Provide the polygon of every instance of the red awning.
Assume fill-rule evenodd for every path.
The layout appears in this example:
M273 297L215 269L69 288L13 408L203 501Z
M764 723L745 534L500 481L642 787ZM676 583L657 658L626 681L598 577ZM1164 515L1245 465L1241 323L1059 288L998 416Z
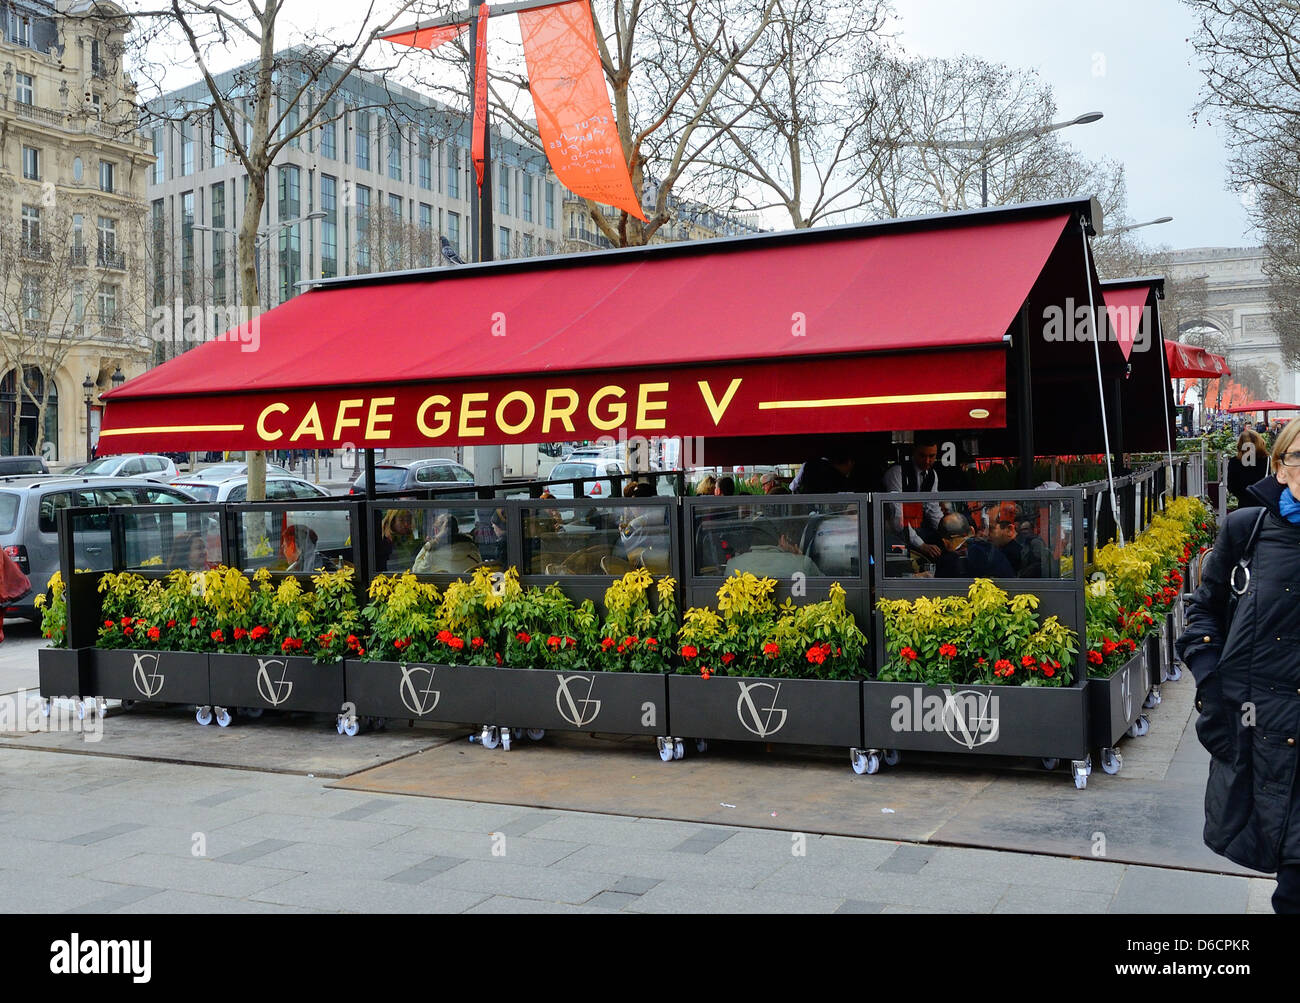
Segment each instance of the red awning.
M1255 401L1225 409L1227 413L1236 414L1281 411L1300 411L1300 405L1267 401Z
M1107 280L1102 285L1111 331L1128 361L1120 396L1122 447L1123 452L1165 451L1176 447L1169 437L1176 425L1175 404L1165 358L1160 353L1169 351L1160 323L1159 301L1164 297L1164 277Z
M1139 340L1141 327L1148 315L1148 299L1151 294L1151 284L1146 284L1118 287L1103 283L1106 308L1111 331L1118 343L1125 359L1130 359L1135 341Z
M1005 337L1073 217L1072 202L990 212L426 271L323 284L262 315L253 325L161 365L108 394L101 449L140 450L464 445L587 439L625 429L629 435L745 436L938 428L994 428L1006 425Z
M1166 348L1170 378L1177 379L1215 379L1232 374L1224 357L1209 352L1202 348L1177 342L1166 342Z

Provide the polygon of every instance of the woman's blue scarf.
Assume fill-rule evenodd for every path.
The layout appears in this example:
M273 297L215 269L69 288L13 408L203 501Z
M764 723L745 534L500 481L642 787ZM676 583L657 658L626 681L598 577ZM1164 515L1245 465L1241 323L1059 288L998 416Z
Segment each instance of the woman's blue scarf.
M1280 511L1283 518L1296 525L1300 525L1300 503L1288 487L1282 493L1280 500Z

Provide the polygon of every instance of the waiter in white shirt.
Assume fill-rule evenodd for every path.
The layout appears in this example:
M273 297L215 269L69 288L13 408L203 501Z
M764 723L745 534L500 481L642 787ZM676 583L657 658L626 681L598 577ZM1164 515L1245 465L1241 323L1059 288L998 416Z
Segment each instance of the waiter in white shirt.
M920 438L914 443L910 460L889 468L883 476L884 491L894 493L934 493L941 490L936 465L938 457L938 442L932 439ZM887 514L892 532L901 533L906 524L909 549L922 554L931 560L937 560L943 553L938 541L939 524L944 514L938 502L928 502L923 504L888 507Z

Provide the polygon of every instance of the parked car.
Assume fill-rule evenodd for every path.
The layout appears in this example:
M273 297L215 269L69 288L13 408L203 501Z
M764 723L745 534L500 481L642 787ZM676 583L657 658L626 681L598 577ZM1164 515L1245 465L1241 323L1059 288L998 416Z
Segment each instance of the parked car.
M44 457L32 455L22 456L0 456L0 476L4 476L28 474L44 474L50 472Z
M141 477L152 480L171 481L178 477L178 472L175 463L166 456L158 454L123 454L99 458L81 467L77 472L79 476L108 477Z
M3 615L37 619L34 597L45 591L50 577L59 569L57 513L61 508L169 504L193 504L195 497L173 486L119 479L48 476L0 477L0 544L32 581L33 591L5 608ZM127 566L141 566L158 558L167 566L177 543L200 533L208 549L220 554L216 523L207 513L179 513L165 520L159 513L142 514L130 526L125 540ZM112 570L108 518L96 518L80 525L75 538L74 566L81 569Z
M328 566L335 567L344 559L350 560L352 531L350 512L341 507L330 510L303 511L292 515L293 524L308 527L315 535L314 546L317 553L327 558ZM252 512L241 516L245 570L264 566L274 569L280 557L280 540L287 521L274 513ZM341 499L309 481L291 476L268 476L266 482L266 500L272 502L294 501L313 502ZM198 480L178 482L177 486L195 495L202 503L247 502L247 475L242 475L215 482Z
M609 458L591 458L575 460L566 459L556 464L546 479L553 481L581 478L592 480L582 486L583 495L594 498L608 498L622 493L614 489L612 480L606 479L609 475L627 475L627 466L621 461ZM574 498L574 488L572 484L551 484L548 489L556 498Z
M176 484L198 482L216 482L247 474L249 465L242 463L220 463L183 475L177 476L171 483ZM266 467L266 475L293 476L289 470L281 466L268 463Z
M473 486L475 482L474 476L468 469L452 460L444 458L431 458L406 461L395 460L375 465L376 492L394 492L422 488L438 488L460 483ZM366 489L366 476L364 472L352 484L349 495L365 494ZM465 494L457 493L451 497L473 497L473 491Z

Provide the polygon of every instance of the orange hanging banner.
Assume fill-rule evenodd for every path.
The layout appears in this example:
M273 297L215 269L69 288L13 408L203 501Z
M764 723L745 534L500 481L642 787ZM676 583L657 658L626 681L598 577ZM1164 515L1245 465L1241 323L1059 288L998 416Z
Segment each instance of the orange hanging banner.
M433 50L462 34L468 27L468 23L420 28L382 37L386 42L418 48Z
M531 92L542 142L549 161L560 182L575 194L622 210L642 221L646 219L635 193L606 88L605 77L597 51L594 26L587 0L569 0L552 6L521 12L519 16Z
M485 139L487 124L487 33L489 17L488 3L483 3L479 9L475 58L476 62L472 148L472 157L475 169L478 189L481 194L485 170Z

